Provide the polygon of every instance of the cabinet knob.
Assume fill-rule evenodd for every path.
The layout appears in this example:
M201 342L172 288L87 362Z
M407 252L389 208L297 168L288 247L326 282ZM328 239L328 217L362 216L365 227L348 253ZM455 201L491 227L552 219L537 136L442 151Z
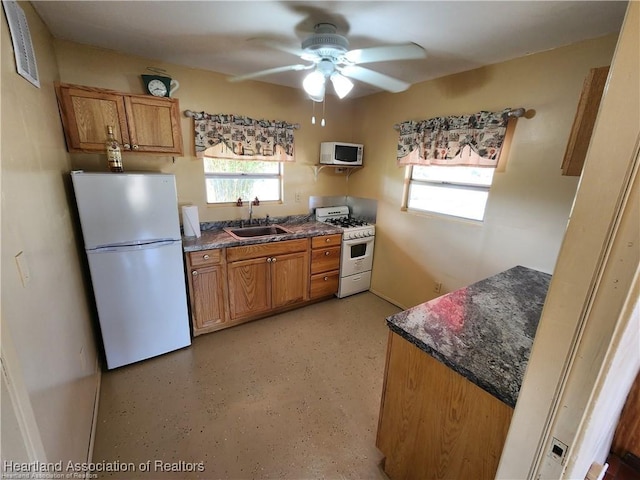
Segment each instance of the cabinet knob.
M269 257L265 260L269 263L273 262L272 261L272 258L270 257Z
M330 238L326 238L325 241L327 243L331 242L330 241Z
M204 260L207 260L211 257L207 254L204 254L203 257Z
M328 281L328 277L326 275L324 278L324 281Z
M126 142L123 146L124 149L129 150L131 149L131 145L127 143Z
M134 150L138 150L139 148L139 146L135 144L132 146L133 151Z
M330 254L330 252L329 251L325 251L325 256L329 256Z
M193 270L192 273L193 276L197 276L198 275L198 271L197 270Z
M274 257L272 259L273 264L274 263L278 260Z

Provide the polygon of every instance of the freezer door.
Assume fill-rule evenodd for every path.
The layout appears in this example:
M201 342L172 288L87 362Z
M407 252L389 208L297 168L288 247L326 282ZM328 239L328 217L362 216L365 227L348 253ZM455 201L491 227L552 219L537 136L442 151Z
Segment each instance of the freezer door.
M190 345L190 335L181 242L175 241L168 244L161 243L140 247L109 248L87 252L107 364L110 369L136 362Z
M157 239L181 239L178 211L177 196L174 175L166 174L144 173L126 174L73 172L72 178L86 250L108 245L118 245L141 242Z

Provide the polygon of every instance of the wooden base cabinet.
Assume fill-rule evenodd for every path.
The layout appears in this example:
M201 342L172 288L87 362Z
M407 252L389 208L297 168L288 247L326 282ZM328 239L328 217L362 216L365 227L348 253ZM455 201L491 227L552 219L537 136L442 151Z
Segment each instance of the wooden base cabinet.
M310 280L310 298L313 299L330 296L337 293L339 285L339 275L341 252L341 244L342 234L321 236L312 238L311 245L312 249L311 253Z
M229 300L230 321L236 321L244 319L256 318L272 311L304 302L308 300L309 258L309 239L303 239L227 248Z
M385 456L384 470L391 480L426 479L494 479L512 416L513 409L463 377L459 374L395 333L390 332L389 337L383 390L376 445Z
M226 268L223 249L191 252L186 255L193 334L195 336L224 328L228 320L226 308L227 299Z

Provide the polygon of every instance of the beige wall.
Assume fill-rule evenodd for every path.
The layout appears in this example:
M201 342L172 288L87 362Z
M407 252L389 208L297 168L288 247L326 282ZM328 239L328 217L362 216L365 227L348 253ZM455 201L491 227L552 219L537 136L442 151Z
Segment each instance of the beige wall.
M5 363L5 339L10 336L16 352L12 366L23 378L30 405L33 411L48 461L65 460L86 461L98 378L95 342L81 267L80 251L72 221L69 181L70 160L65 148L53 86L59 75L51 36L29 3L19 2L26 14L34 45L41 87L37 89L17 74L8 27L3 13L0 30L1 37L2 213L2 311L3 367ZM23 287L14 258L21 251L30 274L30 281Z
M295 132L296 163L284 166L284 200L282 204L264 203L253 211L258 217L307 213L309 195L345 195L347 187L346 177L324 169L315 181L312 165L318 162L319 142L333 140L352 141L352 106L347 102L339 102L333 97L328 98L326 109L326 127L320 127L321 105L316 105L317 125L311 125L312 102L306 99L301 89L282 87L254 81L230 84L223 75L202 70L187 68L65 41L55 41L62 82L107 88L130 93L145 93L140 77L148 66L163 68L181 84L174 96L180 100L180 110L204 111L210 113L230 113L257 118L277 119L300 124L301 128ZM208 221L241 218L248 216L247 208L212 206L206 204L202 161L194 157L193 120L183 116L181 122L186 156L174 158L146 156L140 157L124 154L124 170L154 170L177 174L179 203L199 205L200 221ZM106 157L97 155L72 155L73 167L87 170L106 169ZM296 192L300 192L300 202L295 202Z
M378 209L372 290L402 306L411 306L435 297L433 282L443 282L443 294L516 265L522 265L552 273L564 233L579 178L561 176L560 166L583 82L590 68L610 64L617 36L613 35L415 85L402 94L380 94L358 100L355 105L356 125L355 138L365 144L366 167L350 177L349 195L378 198ZM397 134L392 125L407 120L473 113L482 110L500 110L506 107L523 107L536 112L532 119L518 119L506 173L496 173L489 197L484 223L400 211L405 169L395 166ZM396 272L402 272L403 281L399 281Z

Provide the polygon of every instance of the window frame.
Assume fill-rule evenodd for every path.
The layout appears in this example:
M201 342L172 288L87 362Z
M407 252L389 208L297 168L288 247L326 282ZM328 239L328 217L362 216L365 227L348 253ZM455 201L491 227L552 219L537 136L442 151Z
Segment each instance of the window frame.
M227 172L211 173L206 171L205 166L206 159L225 160L230 160L221 157L209 156L203 156L203 165L205 196L206 204L213 206L224 206L235 205L235 200L226 202L210 202L207 193L208 188L207 183L207 179L253 179L257 180L272 179L278 179L279 183L278 190L278 194L279 198L275 200L260 200L261 202L275 204L282 204L284 197L284 162L268 162L278 164L278 173L266 173L262 174L250 173L231 173ZM267 163L264 160L241 160L244 162L260 162ZM243 201L249 201L253 199L243 199Z
M483 212L482 219L473 218L469 217L451 214L409 206L409 193L412 185L419 185L443 187L454 189L479 191L487 193L487 203L489 194L491 190L497 169L494 169L494 174L490 185L479 185L462 182L443 181L441 180L436 181L432 180L416 179L413 178L413 170L416 165L407 165L405 169L405 175L401 211L434 216L440 216L445 218L454 219L481 224L484 223L486 211L486 202ZM489 169L494 167L485 167ZM445 167L448 168L456 168L454 167Z

